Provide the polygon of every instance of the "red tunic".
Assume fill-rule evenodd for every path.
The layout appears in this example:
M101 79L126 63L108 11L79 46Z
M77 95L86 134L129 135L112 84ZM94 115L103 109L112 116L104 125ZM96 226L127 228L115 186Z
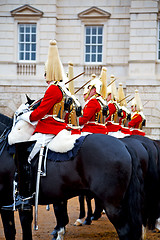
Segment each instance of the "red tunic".
M143 120L141 115L137 113L135 113L132 117L130 122L128 123L128 127L131 128L131 127L134 128L139 128L139 126L142 122Z
M108 133L107 128L106 129L105 125L97 123L96 120L96 113L97 113L101 110L101 106L99 102L96 98L91 98L86 104L84 107L83 112L83 116L79 118L79 124L80 126L84 125L81 131L83 132L100 133L104 134Z
M106 118L105 122L111 121L112 119L111 118L112 116L117 110L114 103L110 102L111 103L108 103L109 112L109 116Z
M122 109L123 115L123 116L119 118L119 124L122 125L123 118L124 120L126 117L126 112L123 110Z
M38 123L34 132L38 132L46 134L57 134L62 130L66 128L67 124L63 122L57 121L51 116L44 119L41 119L47 115L53 115L53 108L55 104L61 102L63 96L62 92L58 86L54 85L50 85L46 91L42 101L39 107L32 112L30 116L30 120L31 122L36 121L38 121Z

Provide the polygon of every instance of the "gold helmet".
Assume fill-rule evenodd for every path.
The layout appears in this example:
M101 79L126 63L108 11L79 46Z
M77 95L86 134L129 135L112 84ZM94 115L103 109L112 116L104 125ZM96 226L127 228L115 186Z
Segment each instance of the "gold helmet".
M73 63L69 62L68 65L68 80L74 79L73 78ZM69 82L69 90L72 95L74 95L74 81L70 81L72 82Z
M132 101L131 106L135 106L137 111L142 111L143 109L143 107L139 93L139 91L137 90L135 90L135 96L133 100Z
M118 92L118 99L120 106L127 106L127 101L126 103L125 95L123 89L122 83L119 83Z
M111 75L110 78L111 79L110 82L111 83L107 88L107 95L111 94L111 99L113 100L117 100L117 94L118 96L115 82L115 78L114 75Z
M57 44L55 40L51 40L50 42L48 54L48 59L46 65L46 80L47 82L52 81L59 81L63 80L62 67L62 66L59 55Z
M102 82L101 91L102 92L100 92L102 97L105 99L106 99L107 89L107 69L104 67L102 67L100 78L101 82Z
M91 75L91 80L84 88L83 95L84 93L84 95L88 93L90 85L91 85L90 82L96 78L96 75L94 74Z

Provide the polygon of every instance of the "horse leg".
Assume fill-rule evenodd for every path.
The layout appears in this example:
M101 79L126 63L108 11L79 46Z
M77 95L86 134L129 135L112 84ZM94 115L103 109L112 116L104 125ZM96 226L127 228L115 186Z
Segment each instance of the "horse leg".
M63 228L60 228L59 232L58 230L58 235L56 239L57 240L63 240L64 238L65 230L64 226ZM54 240L53 238L52 240Z
M74 226L82 226L83 221L82 220L85 216L85 209L84 198L85 198L83 194L79 195L80 212L79 217L76 221L75 220Z
M86 199L88 211L87 212L87 217L83 223L83 225L90 225L92 221L91 219L92 215L92 209L91 200L92 198L91 197L86 195Z
M19 215L22 228L23 234L23 240L32 240L32 228L33 212L33 207L32 210L28 211L23 211L19 210Z
M15 240L16 231L15 226L14 217L14 213L13 211L9 211L1 210L1 216L4 229L5 239L8 240Z
M98 220L101 216L103 209L102 205L99 200L99 198L98 200L95 196L94 201L95 199L95 210L92 217L91 216L91 220Z
M67 200L63 200L65 201L58 202L54 202L53 205L55 215L57 223L57 224L52 233L50 234L54 236L53 239L57 239L58 233L60 230L60 229L64 228L64 234L65 232L65 226L68 224L69 220L67 210Z

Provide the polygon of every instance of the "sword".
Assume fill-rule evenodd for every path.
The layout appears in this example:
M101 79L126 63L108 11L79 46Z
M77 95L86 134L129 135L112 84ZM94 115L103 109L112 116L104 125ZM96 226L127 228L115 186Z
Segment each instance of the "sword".
M117 102L120 103L121 102L130 96L131 95L128 95L119 101Z
M84 84L77 90L76 90L74 94L75 94L80 91L80 90L84 88L84 86L86 86L91 80L91 79Z
M35 202L35 217L34 230L38 230L38 204L39 192L40 178L41 170L43 155L44 149L45 135L43 135L43 139L42 144L40 151L38 166L37 175L36 187Z
M83 72L73 78L66 82L65 81L65 85L74 80L85 73L86 72Z

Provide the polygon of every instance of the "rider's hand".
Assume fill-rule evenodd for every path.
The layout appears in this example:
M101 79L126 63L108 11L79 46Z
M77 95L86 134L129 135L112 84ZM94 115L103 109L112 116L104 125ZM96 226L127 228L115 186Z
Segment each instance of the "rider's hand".
M32 111L20 114L19 115L17 118L17 121L22 120L29 122L30 122L30 116L31 112Z

